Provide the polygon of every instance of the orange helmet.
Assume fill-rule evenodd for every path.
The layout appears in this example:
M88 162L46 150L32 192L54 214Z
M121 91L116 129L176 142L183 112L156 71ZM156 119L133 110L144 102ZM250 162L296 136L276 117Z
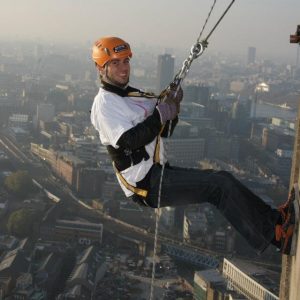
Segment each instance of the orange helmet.
M92 58L96 63L102 67L109 61L115 59L119 59L128 57L132 57L132 53L129 44L123 40L119 38L115 37L104 37L99 39L94 43L92 51Z

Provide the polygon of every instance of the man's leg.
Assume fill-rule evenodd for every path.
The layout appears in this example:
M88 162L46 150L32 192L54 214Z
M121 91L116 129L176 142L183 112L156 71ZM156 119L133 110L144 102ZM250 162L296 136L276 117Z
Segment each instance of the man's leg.
M217 172L212 170L208 170L190 169L165 166L161 195L161 202L160 207L171 206L175 206L208 202L216 206L219 210L227 219L244 237L258 252L262 252L270 243L274 237L275 231L275 226L278 221L280 214L277 209L273 209L257 196L248 189L244 185L228 172L222 171ZM157 165L152 170L150 178L150 189L148 198L146 200L149 206L153 207L157 207L159 183L161 172L161 167Z

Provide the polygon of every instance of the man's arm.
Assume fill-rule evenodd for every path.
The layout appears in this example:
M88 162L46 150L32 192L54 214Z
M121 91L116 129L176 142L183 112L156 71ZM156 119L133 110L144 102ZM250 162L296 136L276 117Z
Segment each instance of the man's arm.
M160 115L157 109L155 109L152 115L151 115L142 122L138 124L132 128L123 133L117 142L117 145L123 148L128 149L136 149L140 147L148 144L154 140L159 133L162 127Z
M151 116L146 119L132 128L123 133L117 142L117 145L126 149L136 149L146 145L153 141L160 132L162 128L162 124L166 125L163 130L162 137L167 137L168 133L169 121L173 119L171 130L171 135L178 121L178 116L180 104L183 96L182 89L180 88L177 94L173 92L175 91L171 91L163 103L159 103Z

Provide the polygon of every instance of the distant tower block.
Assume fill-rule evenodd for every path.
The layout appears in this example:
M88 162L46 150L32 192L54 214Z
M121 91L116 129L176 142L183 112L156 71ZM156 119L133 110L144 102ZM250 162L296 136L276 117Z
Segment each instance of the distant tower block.
M254 47L249 47L248 50L247 64L254 64L256 59L256 48Z
M37 105L37 119L38 121L51 122L54 120L55 114L55 109L54 105L46 103L41 103Z
M157 87L157 91L158 93L168 86L169 83L173 80L174 72L174 60L175 62L174 56L173 56L169 54L158 55L157 75L158 80Z

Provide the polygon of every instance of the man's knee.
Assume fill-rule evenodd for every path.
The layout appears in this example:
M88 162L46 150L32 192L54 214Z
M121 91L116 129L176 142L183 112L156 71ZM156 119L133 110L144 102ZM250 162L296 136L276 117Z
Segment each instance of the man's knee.
M227 171L221 170L222 171L218 171L216 174L226 178L233 179L235 178L231 173Z
M235 178L230 172L222 170L215 173L215 182L221 187L226 188L230 188L234 185L235 179Z

